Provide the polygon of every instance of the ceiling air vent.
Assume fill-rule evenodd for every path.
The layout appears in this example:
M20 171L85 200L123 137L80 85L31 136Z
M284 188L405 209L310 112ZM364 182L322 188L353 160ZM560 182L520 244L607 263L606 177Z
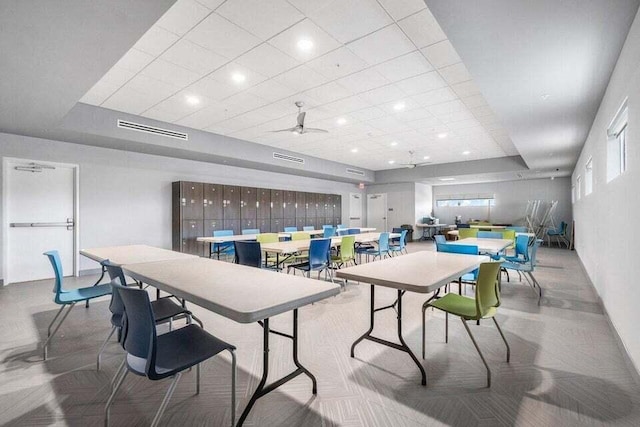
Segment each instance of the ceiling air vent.
M351 168L347 168L346 171L347 173L360 176L365 176L365 172L363 171Z
M188 141L188 134L146 125L132 122L124 120L117 120L117 126L121 128L162 136L167 137Z
M273 152L273 158L279 160L295 163L303 165L304 163L305 165L305 160L302 158L296 157L289 155L281 153L275 152Z

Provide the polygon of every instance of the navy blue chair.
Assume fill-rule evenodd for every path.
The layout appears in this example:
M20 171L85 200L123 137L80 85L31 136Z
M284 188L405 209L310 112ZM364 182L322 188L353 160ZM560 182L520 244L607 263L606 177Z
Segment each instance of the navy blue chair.
M307 277L310 277L311 271L318 271L318 279L320 278L320 274L323 270L325 273L325 278L328 271L330 279L333 283L333 275L330 268L331 262L330 254L331 240L330 238L323 238L319 239L311 239L308 254L308 260L303 262L289 265L287 269L288 274L291 268L294 268L294 276L297 269L307 273Z
M197 321L202 328L202 322L186 308L182 300L179 304L175 302L173 296L167 296L155 300L151 302L155 323L160 324L169 322L170 331L173 327L172 322L174 318L183 317L187 318L187 323L191 323L192 319ZM112 326L110 333L104 341L98 353L96 365L98 371L100 370L101 356L109 340L117 329L118 331L118 341L120 341L122 326L122 320L124 313L124 306L118 292L113 292L109 308L111 315L110 321ZM124 273L121 267L111 263L108 259L100 263L109 275L111 285L127 286Z
M85 302L91 299L105 296L111 294L111 284L105 284L69 290L63 288L63 270L58 251L53 250L43 253L49 260L53 268L55 277L53 292L55 293L54 302L61 306L59 310L49 325L47 338L43 345L43 359L47 360L47 349L50 342L77 302ZM64 314L61 319L52 331L53 326L64 310L67 306L67 310Z
M151 425L156 427L184 371L196 365L196 395L200 390L200 363L226 350L232 355L232 389L231 402L232 424L235 425L235 396L236 366L235 347L213 336L197 325L191 324L179 329L160 335L156 334L154 314L147 292L137 288L114 285L112 289L119 294L124 306L122 346L127 353L126 362L116 373L117 381L105 407L105 425L108 426L110 408L117 392L129 372L142 376L154 381L171 377L172 381Z
M237 264L260 268L262 267L262 252L260 243L256 241L235 241L235 258L234 262Z
M350 234L348 229L338 229L336 230L337 236L345 236L349 234Z

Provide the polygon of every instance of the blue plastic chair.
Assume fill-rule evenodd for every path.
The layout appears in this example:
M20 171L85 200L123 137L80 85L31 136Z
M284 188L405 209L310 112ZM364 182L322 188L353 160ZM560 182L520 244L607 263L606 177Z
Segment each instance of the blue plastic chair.
M437 251L440 252L462 254L475 255L479 255L479 250L478 246L474 245L466 245L446 243L442 243L437 245ZM469 273L467 273L460 278L461 282L464 283L472 284L476 282L478 273L478 268Z
M512 230L516 232L517 233L526 233L527 231L527 227L523 226L509 226L505 227L505 230Z
M506 262L502 263L502 267L508 270L513 270L524 274L525 278L534 291L538 288L538 304L539 306L542 296L542 289L539 283L533 274L536 263L536 254L539 247L543 240L541 239L536 239L533 245L529 247L529 251L528 260L525 262Z
M260 229L242 229L241 232L242 235L249 235L260 234Z
M218 260L221 254L230 255L234 253L234 247L233 242L227 242L223 243L213 243L213 251L218 254ZM233 236L234 234L233 230L217 230L213 232L213 237L222 237Z
M337 229L336 232L338 236L344 236L349 234L349 230L347 229Z
M55 276L55 281L53 291L55 293L54 302L61 306L59 310L49 325L48 330L47 338L43 345L43 359L47 360L47 351L48 345L77 302L85 302L91 299L105 296L111 294L111 284L98 285L82 288L67 290L63 288L63 270L58 251L52 250L44 253L43 255L47 256L53 268ZM52 327L63 311L67 306L68 308L57 325L52 332Z
M178 316L183 316L187 319L187 323L191 323L191 319L196 320L202 328L203 325L201 321L182 305L182 301L178 304L172 300L176 297L169 296L156 299L151 302L155 322L158 324L169 322L170 331L172 328L172 319ZM120 340L122 325L122 321L124 314L124 306L118 292L113 292L112 295L109 309L112 314L110 320L112 328L109 334L103 343L98 353L96 365L98 371L100 370L101 356L109 340L115 331L118 330L118 343ZM111 285L127 286L124 273L121 267L111 263L108 259L100 263L109 275Z
M367 262L369 262L369 257L372 256L374 261L377 257L382 258L390 256L389 245L389 232L382 232L379 237L378 244L377 248L367 248L365 249L361 248L357 248L356 251L357 253L366 255Z
M155 381L170 377L173 379L151 425L156 427L184 371L196 365L196 395L200 390L200 363L226 350L232 355L232 387L231 404L232 424L235 424L235 392L236 366L235 347L213 336L197 325L194 324L157 336L153 311L147 292L140 289L115 285L113 290L118 293L124 305L123 332L122 345L127 353L125 362L116 374L117 381L105 407L105 425L108 426L110 408L117 392L129 372Z
M528 261L529 259L528 249L529 245L529 236L525 235L516 235L515 252L515 256L506 256L503 258L507 261L512 262L523 263Z
M501 239L503 238L503 234L501 232L487 231L478 231L477 236L477 238L496 239Z
M436 243L436 245L441 244L446 244L446 239L444 235L434 235L434 239Z
M407 229L401 231L401 236L400 237L397 245L390 245L389 250L391 255L395 255L393 254L397 253L399 254L403 252L406 254L407 253L406 244L406 238L408 231Z
M359 228L350 228L348 229L347 230L347 234L352 235L361 234L361 232Z
M296 227L284 227L284 232L289 232L287 233L293 232L297 232L298 230L298 228Z
M335 230L333 227L334 226L323 226L323 238L330 238L335 236L336 235Z
M308 254L308 259L303 262L289 265L287 269L287 274L293 267L295 276L295 270L300 270L307 273L307 277L310 277L311 271L317 271L319 280L321 271L325 271L325 278L328 271L330 279L333 283L333 275L330 268L331 259L330 254L331 242L331 238L322 238L320 239L311 239Z
M547 231L546 235L547 237L547 242L550 247L551 245L551 237L555 237L557 243L560 248L561 243L563 243L569 248L569 243L566 238L567 224L565 221L562 221L558 227L554 230L552 229Z
M343 224L338 224L337 227L337 229L343 229L347 227Z
M262 268L262 252L260 243L256 241L234 241L235 255L234 263L258 268Z
M313 231L315 229L314 226L303 226L303 231Z
M333 225L329 224L326 224L322 226L322 228L323 230L327 228L333 228Z

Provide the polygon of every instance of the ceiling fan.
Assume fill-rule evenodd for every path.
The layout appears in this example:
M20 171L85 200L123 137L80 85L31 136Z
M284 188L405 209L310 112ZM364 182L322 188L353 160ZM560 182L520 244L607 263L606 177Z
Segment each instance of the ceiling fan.
M431 161L423 162L419 163L415 163L413 160L414 155L414 151L409 151L410 156L410 160L409 163L399 164L399 166L401 166L405 167L409 169L413 169L414 168L428 165L432 163Z
M306 112L302 112L302 108L304 104L301 100L294 103L298 108L297 125L291 128L284 129L272 131L273 132L290 132L295 134L316 133L328 133L328 130L313 128L305 127L304 123Z

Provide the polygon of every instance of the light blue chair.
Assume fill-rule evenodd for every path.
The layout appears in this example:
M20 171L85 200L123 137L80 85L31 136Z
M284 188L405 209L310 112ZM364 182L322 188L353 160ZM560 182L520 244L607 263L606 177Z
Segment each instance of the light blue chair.
M444 235L438 234L439 235L435 235L434 238L437 247L440 244L446 244L446 239Z
M260 234L260 229L245 229L241 230L242 235L255 235Z
M524 262L506 262L502 263L502 267L508 270L513 270L523 274L525 278L534 291L535 292L537 286L538 290L537 292L538 298L538 305L540 305L543 292L539 283L533 274L536 263L536 254L539 247L543 240L541 239L536 239L533 245L529 249L528 261Z
M327 228L333 228L333 225L329 224L326 224L322 226L322 228L323 230Z
M515 251L515 256L507 256L503 257L506 261L510 262L523 263L527 262L529 259L528 246L529 248L529 236L525 235L516 236Z
M234 255L234 247L233 242L227 242L223 243L213 243L213 250L217 255L218 259L220 258L220 254L230 255ZM213 232L213 237L222 237L233 236L234 234L233 230L217 230Z
M361 234L361 232L359 228L350 228L348 229L347 230L348 234L351 235Z
M523 226L509 226L505 227L505 230L512 230L516 232L517 233L526 233L527 231L527 227Z
M389 247L389 251L391 255L400 254L404 252L405 254L407 253L406 244L406 238L408 231L408 230L404 229L406 230L402 230L401 235L400 237L397 245L390 245Z
M333 274L330 268L331 262L330 250L331 246L331 238L322 238L320 239L312 239L310 242L307 260L303 262L289 265L287 269L287 274L292 267L294 270L294 276L297 269L307 273L307 277L310 277L310 273L313 271L318 271L318 279L320 278L320 274L323 270L325 273L325 280L328 271L331 280L333 283Z
M337 229L343 229L347 227L343 224L338 224L337 227Z
M63 270L58 251L54 250L44 253L43 255L47 256L53 268L55 276L55 281L53 291L55 293L54 302L61 306L54 318L49 325L47 339L43 345L43 359L47 360L47 351L48 345L77 302L85 302L91 299L109 295L111 294L111 284L96 285L88 287L69 290L64 289L63 284ZM53 326L62 313L66 306L68 308L57 325L52 331Z
M496 239L501 239L504 237L503 236L502 232L486 231L478 231L477 236L477 238Z
M314 226L303 226L303 231L313 231L315 230Z
M369 262L369 257L372 256L374 261L378 257L381 259L390 256L390 248L389 238L390 232L382 232L379 237L378 244L377 248L367 248L365 249L361 248L357 248L356 251L357 253L366 255L367 262Z
M562 221L559 226L555 229L548 230L546 234L547 240L548 245L551 246L551 237L555 237L556 242L560 248L561 243L564 243L569 248L569 243L566 238L567 224L565 221Z
M323 238L330 238L335 236L336 235L335 230L333 227L334 226L323 226Z
M290 233L293 232L297 232L298 230L298 228L296 227L284 227L284 232Z
M342 236L349 235L349 230L347 229L338 229L337 228L336 233L338 236Z

